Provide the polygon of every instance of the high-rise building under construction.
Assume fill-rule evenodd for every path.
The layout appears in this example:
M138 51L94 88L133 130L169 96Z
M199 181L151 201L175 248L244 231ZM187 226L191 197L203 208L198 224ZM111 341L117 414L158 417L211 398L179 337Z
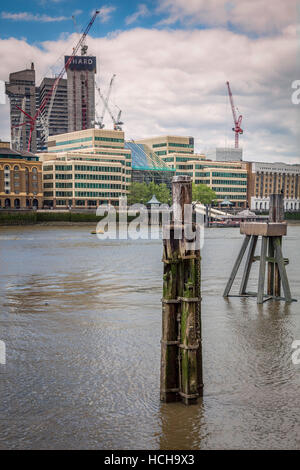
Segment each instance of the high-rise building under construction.
M33 117L44 99L49 93L54 84L55 78L44 78L40 86L36 88L34 64L32 63L31 68L9 74L9 80L6 84L6 93L9 97L10 103L11 139L12 148L16 150L27 150L29 138L30 129L27 116L19 110L23 109L28 115ZM42 151L46 149L48 136L64 133L68 131L67 81L66 79L61 79L58 84L51 109L50 116L48 114L49 104L41 111L41 117L47 126L47 130L46 134L41 121L38 119L32 133L30 151L34 153L38 151Z
M41 116L48 127L46 133L42 126L40 126L39 132L41 144L41 151L46 151L47 147L48 136L51 136L68 132L68 115L67 92L67 80L62 78L59 81L54 97L49 117L48 115L50 103L41 112ZM44 78L38 90L39 102L39 107L45 98L50 92L56 79L54 78Z
M95 120L95 87L96 57L81 55L73 58L67 70L67 79L60 79L52 99L48 103L41 111L32 132L30 148L30 152L44 151L47 147L48 136L92 128ZM27 150L30 133L30 124L28 116L34 117L45 98L49 95L54 84L56 78L44 78L40 86L36 88L34 63L31 68L11 73L6 84L6 93L10 100L11 141L13 150ZM65 57L65 64L69 58ZM23 109L27 116L19 109Z
M94 127L95 115L95 84L96 62L96 57L81 55L73 58L68 68L67 73L68 103L68 131L71 132L88 129ZM65 63L67 63L69 57L65 56Z
M9 97L10 103L11 136L12 148L16 150L26 150L26 143L28 142L29 138L30 129L28 125L19 125L28 120L25 115L18 108L23 109L28 114L33 117L36 112L37 102L37 92L35 84L35 75L34 64L32 63L30 69L25 69L14 73L10 73L8 82L6 82L6 93ZM38 147L37 142L37 132L35 128L32 133L30 150L35 153Z

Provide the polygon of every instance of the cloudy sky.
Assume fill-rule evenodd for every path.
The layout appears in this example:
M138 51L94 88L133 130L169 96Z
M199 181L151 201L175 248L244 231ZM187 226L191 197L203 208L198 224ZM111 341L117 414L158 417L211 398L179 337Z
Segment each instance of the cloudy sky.
M156 0L149 1L117 0L98 2L91 0L20 0L16 2L2 2L0 54L1 61L0 80L7 80L10 72L25 69L34 61L38 85L44 76L52 76L63 68L63 54L70 54L80 31L88 22L94 9L99 8L100 14L91 31L88 40L89 54L97 57L97 82L105 92L112 74L117 74L111 100L112 108L117 112L117 106L122 109L126 139L163 134L195 136L196 150L210 153L215 146L234 146L233 123L225 81L230 80L236 106L243 117L244 134L239 141L244 150L244 158L250 160L300 162L299 135L300 105L292 104L292 82L300 78L299 3L295 0ZM10 139L8 104L1 105L0 122L0 139ZM112 127L108 120L105 127ZM71 18L76 17L76 26Z

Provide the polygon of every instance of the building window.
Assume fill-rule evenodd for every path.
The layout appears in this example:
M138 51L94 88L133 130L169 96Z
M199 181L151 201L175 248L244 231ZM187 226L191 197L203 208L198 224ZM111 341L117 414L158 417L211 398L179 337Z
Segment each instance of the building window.
M14 177L14 192L17 194L19 194L19 187L20 185L19 180L20 176L19 172L19 168L20 167L16 166L14 168L13 179Z
M10 178L10 167L6 165L4 169L4 174L5 178Z
M28 168L25 168L25 189L26 193L29 193L29 172Z

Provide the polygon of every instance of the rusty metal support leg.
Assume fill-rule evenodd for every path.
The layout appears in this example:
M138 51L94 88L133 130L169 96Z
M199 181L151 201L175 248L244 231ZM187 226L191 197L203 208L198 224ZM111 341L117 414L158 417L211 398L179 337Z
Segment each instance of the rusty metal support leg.
M242 280L239 294L242 295L246 294L247 286L253 261L253 256L254 258L258 237L256 236L252 236L251 240L247 259L243 276Z
M274 295L276 298L280 298L281 296L281 278L278 265L279 264L275 263L274 268ZM281 247L282 243L282 237L278 237L280 245ZM274 250L275 250L274 240L273 238L273 242Z
M251 237L250 235L246 235L244 239L243 243L237 258L233 268L229 279L223 294L224 297L228 297L234 281L236 276L242 260L248 245Z
M266 273L266 257L267 251L268 237L263 236L262 238L261 249L260 263L259 274L258 289L257 298L257 303L262 305L264 298L265 275Z
M267 291L268 295L273 296L274 296L274 274L275 270L274 261L269 261L268 264L268 286ZM268 244L268 257L272 259L274 258L274 254L273 237L269 237Z
M292 298L287 275L284 262L283 255L282 256L281 242L279 237L275 237L274 240L275 257L278 267L281 279L283 289L286 303L287 302L292 302Z

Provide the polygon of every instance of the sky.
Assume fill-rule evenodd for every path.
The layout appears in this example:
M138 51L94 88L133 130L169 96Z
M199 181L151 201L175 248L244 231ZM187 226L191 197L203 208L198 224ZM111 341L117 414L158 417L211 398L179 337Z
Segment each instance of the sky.
M0 16L0 80L8 80L9 73L24 69L34 61L37 85L46 76L54 76L63 66L63 55L69 55L96 8L100 11L87 39L88 53L97 57L97 83L105 94L112 74L116 74L111 100L112 110L122 109L123 127L127 140L160 135L185 135L194 137L196 150L210 155L215 147L234 146L233 120L226 85L229 80L239 114L243 115L242 126L244 133L239 140L246 160L277 161L300 164L299 139L300 106L292 103L292 82L300 79L300 42L299 29L300 7L296 0L183 0L124 1L118 0L100 2L92 0L18 0L13 3L3 1ZM10 139L8 102L0 107L0 139ZM111 129L112 123L106 118L106 127ZM100 100L97 101L98 114L101 114Z

